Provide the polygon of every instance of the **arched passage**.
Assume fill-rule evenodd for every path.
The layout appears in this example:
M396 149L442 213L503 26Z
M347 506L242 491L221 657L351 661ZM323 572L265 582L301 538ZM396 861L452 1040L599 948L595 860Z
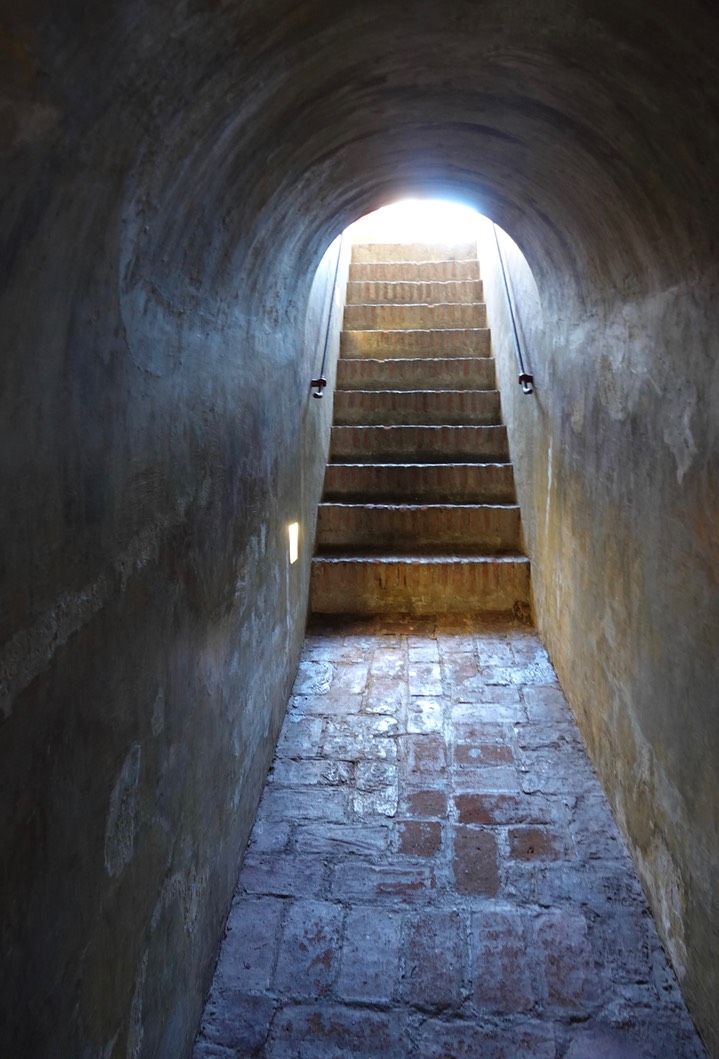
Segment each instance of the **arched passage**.
M4 1028L12 1054L182 1054L189 1037L302 638L307 552L286 576L283 529L290 513L310 518L321 428L307 399L314 358L302 335L312 276L326 246L351 220L401 194L458 196L498 222L521 247L538 281L546 327L537 351L538 402L516 429L528 456L522 501L535 563L540 626L635 852L665 937L703 1033L716 1049L716 863L715 716L717 401L717 14L707 3L584 2L452 3L188 3L171 10L133 0L57 5L39 0L2 11L2 332L5 337L2 404L3 548L2 650L6 873L3 971L9 1007L39 1017Z

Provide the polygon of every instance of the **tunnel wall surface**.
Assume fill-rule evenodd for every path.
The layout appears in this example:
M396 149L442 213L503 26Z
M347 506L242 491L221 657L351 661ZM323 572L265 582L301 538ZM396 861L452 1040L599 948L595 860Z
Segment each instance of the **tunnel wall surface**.
M319 260L328 240L302 234L295 247L264 241L262 223L240 223L228 240L212 184L207 152L172 139L170 110L159 83L125 84L132 63L118 59L140 33L167 29L149 9L129 30L107 25L90 4L47 15L22 37L3 30L4 106L0 332L3 336L0 423L2 586L0 613L0 816L3 846L0 1053L20 1057L183 1056L191 1046L243 852L293 681L304 631L315 518L328 448L332 398L314 401L308 384L320 367L336 251ZM300 559L288 564L287 523L300 521ZM329 368L337 354L340 311L335 313Z
M588 321L567 330L562 317L543 308L532 273L518 247L501 232L500 241L527 370L535 374L535 394L526 397L521 390L504 285L492 231L486 230L479 242L483 278L527 548L531 559L535 616L635 862L660 933L712 1055L717 1050L714 996L719 995L716 959L718 838L715 763L717 754L716 661L711 646L719 635L716 535L707 529L717 500L716 408L709 393L699 397L706 380L706 346L699 334L689 335L695 300L686 288L622 310L621 317L591 314Z
M351 220L405 193L455 196L495 219L519 244L537 280L545 329L536 364L537 399L516 450L532 454L518 472L540 626L630 842L694 1015L717 1055L717 740L717 486L719 146L719 12L705 0L583 0L385 1L187 0L171 5L158 0L0 0L0 255L2 550L0 632L3 881L2 968L8 1054L138 1057L187 1055L242 848L282 713L304 625L309 532L297 567L286 567L286 523L294 516L311 526L330 403L308 396L317 353L303 342L313 275L325 249Z

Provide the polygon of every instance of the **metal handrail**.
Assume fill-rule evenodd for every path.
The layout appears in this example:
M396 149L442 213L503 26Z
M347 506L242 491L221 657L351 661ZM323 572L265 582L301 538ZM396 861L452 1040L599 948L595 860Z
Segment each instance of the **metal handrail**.
M518 365L518 382L522 387L523 393L531 395L534 391L534 378L532 374L527 372L524 363L516 320L504 261L498 237L497 226L493 223L493 228L502 275L511 323L516 357Z
M331 325L335 301L336 290L343 244L344 232L340 237L336 261L334 278L332 286L323 353L319 376L315 379L311 380L310 387L317 391L313 393L313 397L320 399L323 397L323 391L327 384L326 373L327 360L331 330Z

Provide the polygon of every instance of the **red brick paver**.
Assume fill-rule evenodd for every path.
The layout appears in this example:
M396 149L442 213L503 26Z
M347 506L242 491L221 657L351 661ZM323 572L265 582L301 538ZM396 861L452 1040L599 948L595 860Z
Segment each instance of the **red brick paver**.
M334 620L311 624L274 764L256 817L193 1059L403 1059L589 1059L630 1056L636 1059L699 1059L704 1055L657 936L639 885L548 658L535 632L515 623L486 623L458 618Z

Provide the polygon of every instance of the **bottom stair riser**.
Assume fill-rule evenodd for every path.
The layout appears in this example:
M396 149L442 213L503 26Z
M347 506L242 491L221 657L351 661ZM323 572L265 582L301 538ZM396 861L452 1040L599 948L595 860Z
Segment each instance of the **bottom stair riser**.
M383 559L320 559L312 561L311 608L314 613L343 613L370 614L400 612L420 615L442 612L504 612L527 613L530 603L530 568L527 558L474 560L448 559L439 561Z

